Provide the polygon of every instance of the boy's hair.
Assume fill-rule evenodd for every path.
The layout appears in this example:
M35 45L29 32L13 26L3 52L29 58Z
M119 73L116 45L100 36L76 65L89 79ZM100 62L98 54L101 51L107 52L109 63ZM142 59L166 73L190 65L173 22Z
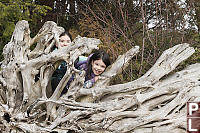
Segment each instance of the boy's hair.
M110 64L110 60L109 55L104 51L103 50L99 50L94 53L93 54L90 58L88 62L87 67L86 73L85 80L86 81L91 79L92 69L92 61L93 61L97 60L102 59L102 60L105 64L107 68L111 63Z

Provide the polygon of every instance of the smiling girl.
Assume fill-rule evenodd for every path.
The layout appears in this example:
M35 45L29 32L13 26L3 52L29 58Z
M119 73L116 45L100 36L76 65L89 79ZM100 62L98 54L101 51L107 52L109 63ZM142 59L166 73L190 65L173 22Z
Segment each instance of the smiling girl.
M102 51L99 50L92 54L87 58L87 60L81 58L84 58L80 56L78 60L78 63L75 63L75 68L79 69L80 70L84 70L86 71L85 78L84 86L85 88L89 88L93 86L93 84L97 81L99 77L111 63L110 64L110 59L108 54L106 52Z
M64 61L59 61L55 63L54 66L55 70L53 74L52 75L51 83L52 91L56 91L55 90L61 80L65 74L67 69L67 63ZM55 44L53 48L52 49L53 51L59 49L66 47L71 45L72 39L72 37L70 33L66 31L62 33L59 37L59 42ZM67 91L68 88L63 89L66 91Z

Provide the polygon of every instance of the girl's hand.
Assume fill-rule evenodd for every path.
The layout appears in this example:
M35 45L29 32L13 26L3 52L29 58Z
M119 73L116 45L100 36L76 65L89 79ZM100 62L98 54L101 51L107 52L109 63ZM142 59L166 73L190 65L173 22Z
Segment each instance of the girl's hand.
M99 76L95 76L95 78L94 76L95 82L99 79Z

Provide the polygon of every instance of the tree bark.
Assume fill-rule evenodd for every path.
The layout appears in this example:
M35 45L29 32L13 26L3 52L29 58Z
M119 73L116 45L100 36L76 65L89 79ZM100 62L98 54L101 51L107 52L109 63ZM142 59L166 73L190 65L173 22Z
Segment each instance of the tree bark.
M46 22L35 37L31 39L28 21L23 20L17 23L10 42L6 44L3 50L4 59L1 64L0 79L0 127L2 132L50 132L54 131L61 132L66 132L70 131L79 132L103 132L107 133L111 132L120 133L133 132L137 133L146 132L174 132L179 133L186 131L186 101L198 101L200 98L199 88L200 89L200 63L192 64L183 70L176 72L175 69L180 63L188 58L194 53L194 49L185 43L177 45L165 51L148 72L138 79L127 83L111 85L110 81L125 68L128 66L129 62L139 51L139 47L135 46L125 53L117 58L117 59L101 76L92 88L88 89L83 88L84 76L84 72L75 69L73 63L78 56L91 53L93 49L98 49L98 44L101 43L99 39L82 37L78 36L70 46L55 51L51 51L51 47L58 41L59 35L65 30L55 23L50 21ZM51 90L50 82L52 73L55 71L54 65L56 62L62 60L66 61L68 65L67 71L55 91L51 94L47 93ZM74 73L76 78L71 84L67 93L60 97L61 93L72 73ZM31 46L35 44L36 45L32 51ZM34 79L39 74L39 80Z

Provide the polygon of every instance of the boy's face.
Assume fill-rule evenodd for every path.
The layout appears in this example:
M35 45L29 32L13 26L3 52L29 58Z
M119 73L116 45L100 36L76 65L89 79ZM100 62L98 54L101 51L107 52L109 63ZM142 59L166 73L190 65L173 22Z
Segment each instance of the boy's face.
M56 45L57 48L61 48L67 46L71 43L71 40L69 36L67 35L63 35L65 36L61 36L59 39L59 43L57 44Z

